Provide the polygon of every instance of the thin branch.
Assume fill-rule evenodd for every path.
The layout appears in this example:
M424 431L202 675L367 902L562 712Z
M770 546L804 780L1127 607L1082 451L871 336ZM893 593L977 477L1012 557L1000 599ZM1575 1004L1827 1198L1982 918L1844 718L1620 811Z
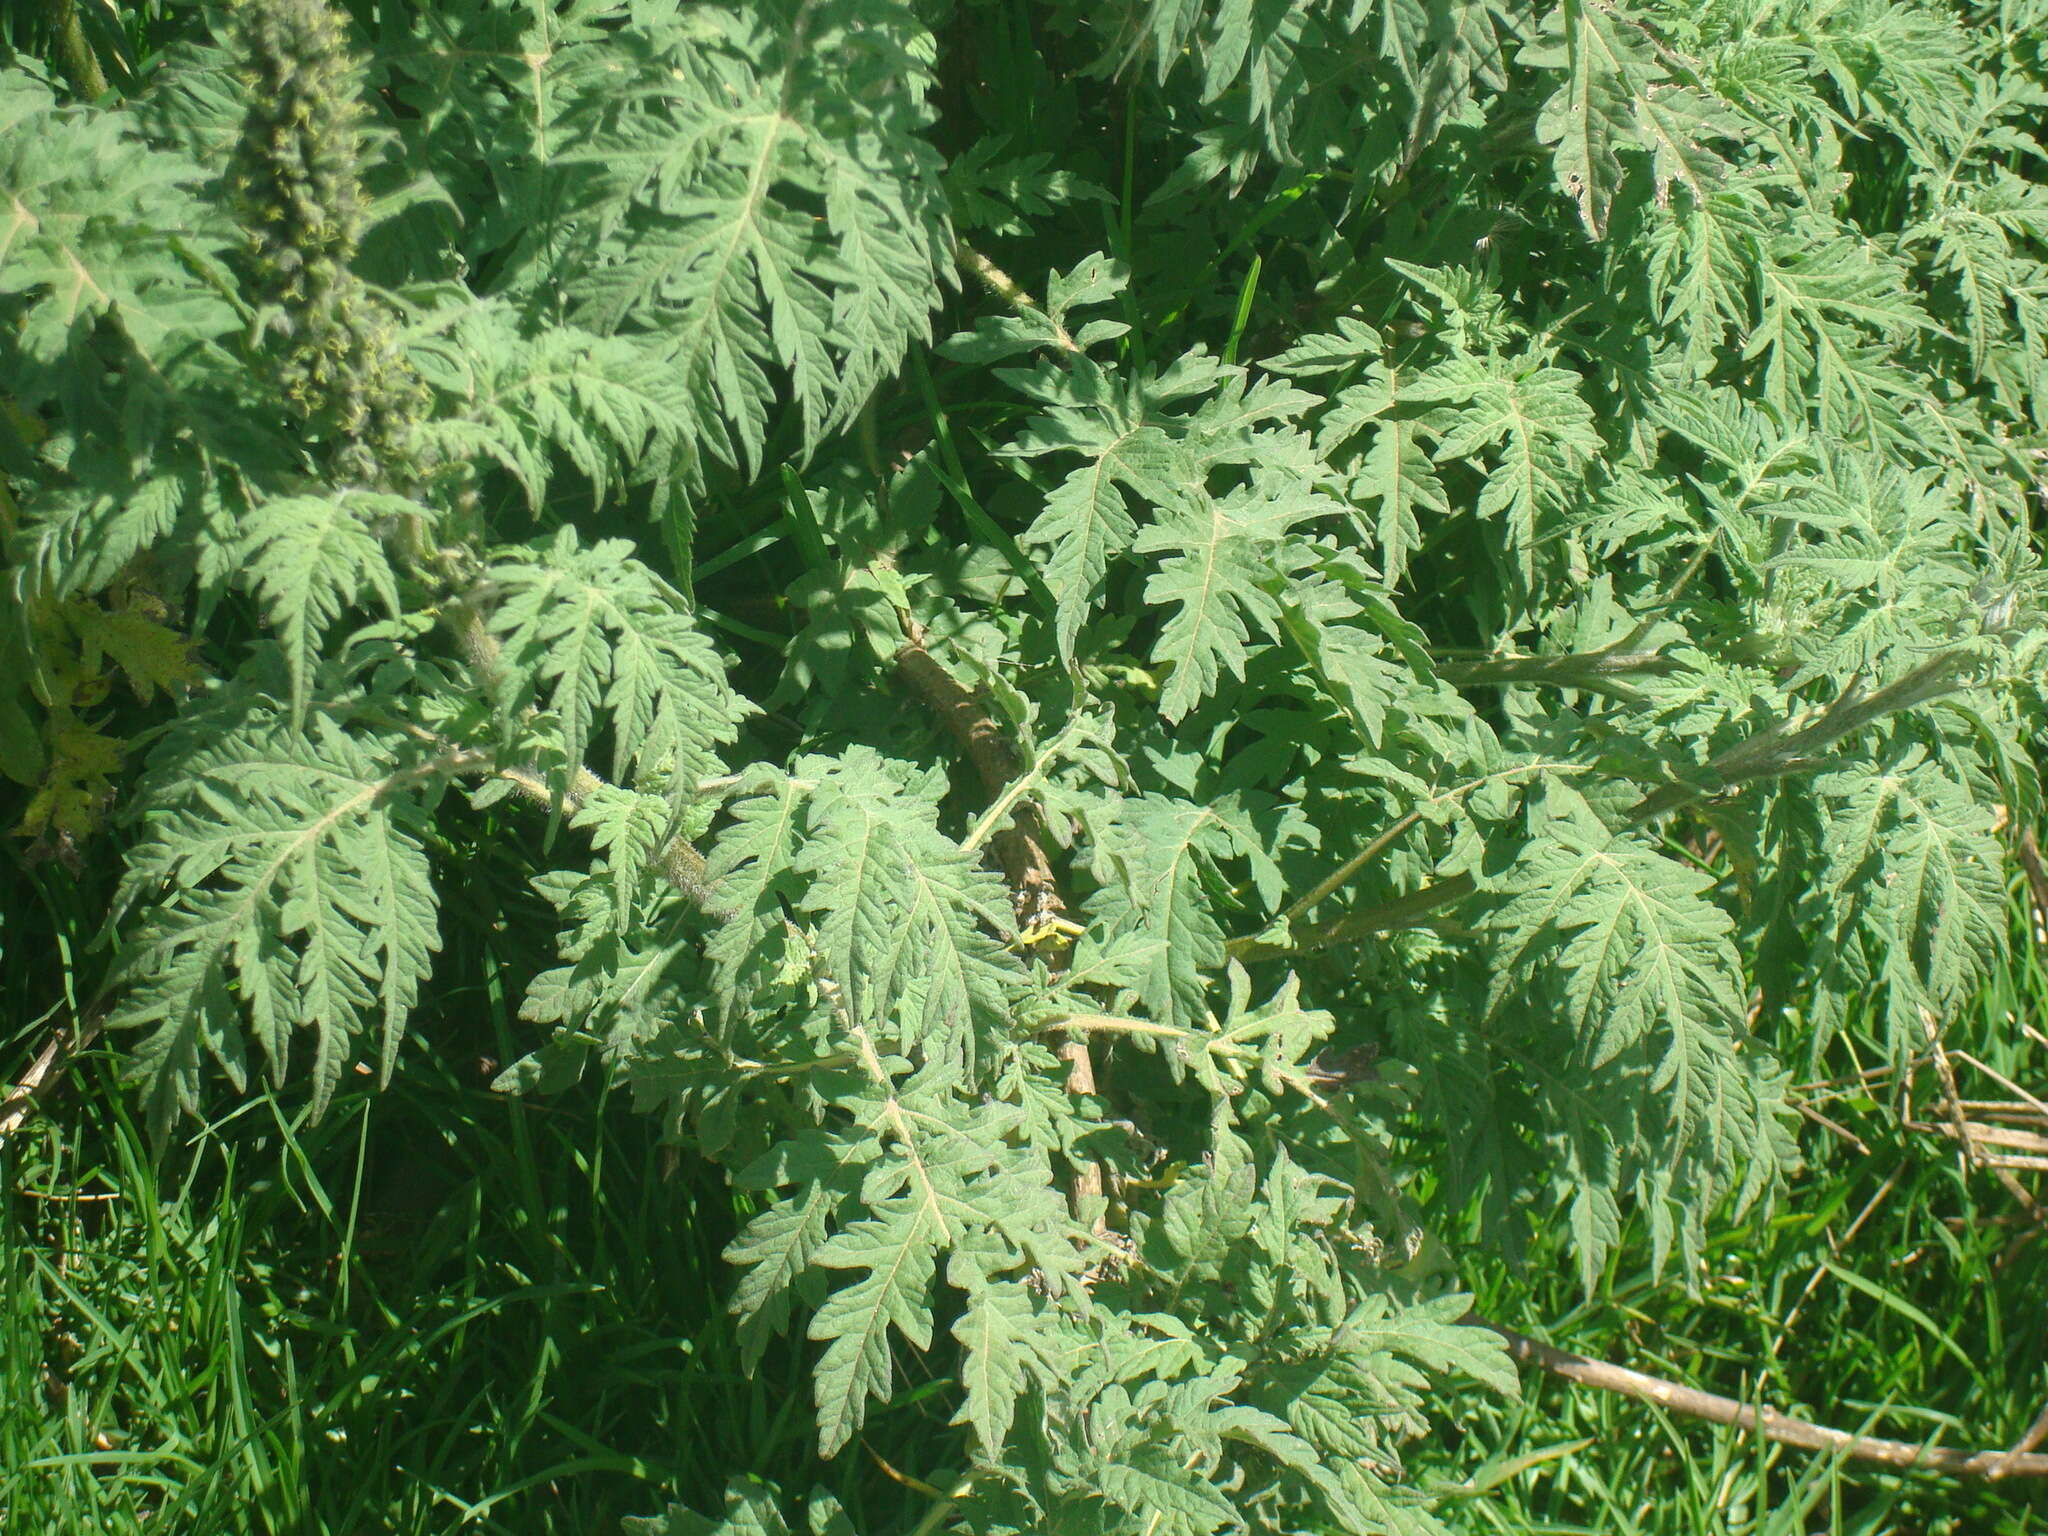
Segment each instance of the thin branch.
M1052 329L1054 342L1065 352L1078 355L1084 350L1043 305L977 249L963 241L957 244L956 251L959 264L980 281L997 297L1021 313L1044 320Z
M1418 806L1380 833L1343 864L1283 911L1281 922L1290 925L1344 885L1423 818L1423 809ZM1225 947L1230 952L1244 941L1234 941Z
M2048 940L2048 866L2044 866L2043 855L2034 829L2030 827L2023 830L2015 841L2015 853L2026 879L2031 897L2034 920L2029 934L2037 944Z
M1662 653L1603 650L1577 654L1488 657L1467 661L1439 661L1435 667L1438 676L1458 686L1502 686L1538 684L1608 693L1633 703L1647 703L1646 694L1616 680L1627 675L1663 676L1682 669L1682 663Z
M1924 1007L1920 1011L1923 1027L1929 1042L1937 1077L1944 1091L1946 1112L1966 1169L1978 1165L1980 1160L1975 1142L1971 1136L1960 1107L1960 1095L1953 1069L1942 1043L1939 1025L1933 1013Z
M1781 1444L1905 1470L1920 1470L1967 1477L2048 1477L2048 1455L2024 1451L1972 1451L1855 1435L1788 1416L1734 1399L1556 1348L1473 1314L1465 1321L1492 1330L1506 1340L1510 1355L1520 1363L1531 1364L1576 1383L1656 1404L1677 1413L1745 1430Z
M586 768L579 768L559 795L540 772L525 765L492 767L491 773L514 787L525 798L549 810L559 805L565 818L571 821L591 798L612 786ZM662 850L654 864L672 885L714 919L725 920L734 915L718 901L708 882L703 857L684 839L676 836Z
M1801 1115L1849 1144L1863 1157L1871 1156L1871 1149L1863 1140L1841 1124L1812 1107L1810 1103L1794 1098L1789 1101L1794 1109Z
M2031 1447L2048 1437L2048 1408L2012 1450L1971 1452L1854 1435L1699 1389L1550 1346L1473 1313L1463 1321L1490 1329L1506 1340L1511 1357L1580 1384L1651 1402L1675 1412L1762 1434L1767 1439L1801 1448L1894 1467L1992 1479L2009 1476L2048 1477L2048 1454L2033 1454ZM1067 1027L1106 1033L1142 1033L1193 1040L1220 1056L1249 1060L1256 1054L1234 1041L1199 1037L1196 1033L1153 1021L1081 1014L1061 1021ZM1340 1121L1359 1148L1368 1168L1376 1172L1365 1133L1300 1073L1282 1071L1286 1085ZM1398 1197L1385 1185L1366 1191L1398 1211ZM1851 1226L1852 1236L1882 1196L1883 1189Z
M381 722L441 751L443 769L459 772L470 770L505 781L527 800L572 819L593 797L613 787L604 778L587 768L578 767L558 796L542 771L528 764L497 764L488 754L458 747L447 738L415 723L380 717ZM725 921L733 913L718 903L706 880L704 860L688 842L678 836L664 848L654 864L669 882L710 916ZM734 776L698 781L699 794L724 793L738 781ZM495 658L495 643L483 636L491 657ZM470 633L484 635L479 624Z
M1808 724L1796 725L1793 716L1752 736L1716 756L1703 769L1698 780L1668 784L1643 797L1627 815L1631 824L1652 820L1699 799L1763 779L1786 777L1820 768L1827 763L1826 749L1838 740L1887 715L1931 701L1950 692L1973 659L1965 652L1949 652L1935 657L1875 693L1865 694L1859 684L1852 683Z
M1470 875L1460 874L1369 909L1304 930L1290 944L1241 938L1226 946L1233 958L1246 962L1288 957L1399 929L1429 925L1434 913L1472 894L1478 888Z
M1718 755L1702 769L1696 780L1668 784L1642 797L1624 820L1632 826L1664 816L1693 802L1751 782L1811 771L1826 763L1825 748L1842 737L1884 716L1948 694L1972 660L1966 653L1953 652L1937 656L1876 693L1866 694L1854 683L1807 724L1798 726L1790 718L1762 731ZM1289 957L1379 933L1424 924L1434 912L1471 894L1477 888L1470 876L1458 875L1364 911L1306 930L1289 943L1261 941L1247 935L1226 946L1233 957L1245 961ZM1317 890L1336 887L1327 879ZM1350 864L1367 862L1356 855Z
M1488 784L1521 774L1547 771L1566 774L1592 771L1591 765L1551 761L1537 761L1482 775L1427 797L1282 912L1281 923L1289 926L1345 885L1426 815L1428 808L1457 799ZM1241 959L1266 958L1285 951L1244 936L1225 945L1228 955ZM1389 926L1406 926L1398 922Z
M2008 1452L2003 1454L1988 1475L1991 1479L1996 1480L2007 1476L2016 1462L2048 1438L2048 1404L2044 1406L2029 1428Z

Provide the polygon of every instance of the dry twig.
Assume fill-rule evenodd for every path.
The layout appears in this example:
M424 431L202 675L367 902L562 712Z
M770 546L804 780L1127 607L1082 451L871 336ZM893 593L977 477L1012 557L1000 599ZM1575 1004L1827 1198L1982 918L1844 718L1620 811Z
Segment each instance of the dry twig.
M2039 1422L2013 1451L1972 1451L1857 1435L1811 1423L1741 1401L1556 1348L1474 1315L1467 1320L1502 1335L1513 1358L1580 1384L1657 1404L1677 1413L1743 1429L1773 1441L1803 1449L1896 1468L1991 1479L2011 1476L2048 1478L2048 1454L2031 1452L2031 1445L2048 1436L2048 1423Z
M75 1025L68 1015L55 1027L29 1066L10 1088L4 1100L0 1100L0 1142L17 1131L38 1111L43 1099L58 1086L71 1059L95 1040L100 1032L101 1023L97 1014Z

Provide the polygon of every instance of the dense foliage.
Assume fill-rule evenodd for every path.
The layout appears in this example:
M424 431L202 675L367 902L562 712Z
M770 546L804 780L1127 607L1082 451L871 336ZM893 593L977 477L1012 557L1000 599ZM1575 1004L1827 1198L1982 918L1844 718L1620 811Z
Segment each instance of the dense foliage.
M687 1489L649 1532L997 1532L1438 1531L1399 1460L1447 1379L1516 1389L1499 1336L1475 1325L1425 1211L1450 1212L1501 1253L1563 1227L1589 1285L1632 1218L1679 1280L1696 1273L1709 1222L1769 1198L1792 1158L1783 1040L1810 1054L1864 1010L1902 1058L1944 1028L2005 942L2004 830L2035 817L2044 583L2036 551L2048 326L2038 6L1518 3L1000 5L889 0L467 0L416 6L250 0L197 13L150 67L91 102L25 59L0 72L0 465L10 602L0 637L0 769L24 787L19 833L82 874L121 861L98 1000L160 1135L223 1083L298 1083L317 1115L359 1060L387 1077L434 1036L417 1009L472 882L513 871L555 938L523 982L530 1049L500 1085L536 1095L603 1073L754 1212L727 1250L738 1372L804 1350L820 1463L869 1453L897 1471L905 1506L850 1511L822 1487Z

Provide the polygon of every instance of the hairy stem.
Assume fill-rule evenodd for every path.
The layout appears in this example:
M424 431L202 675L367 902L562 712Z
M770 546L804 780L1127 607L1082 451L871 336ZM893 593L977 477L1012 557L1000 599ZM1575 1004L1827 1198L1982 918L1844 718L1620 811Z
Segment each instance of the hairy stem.
M1551 760L1524 764L1477 777L1430 796L1374 838L1285 910L1280 921L1289 926L1346 884L1390 847L1397 839L1423 819L1429 807L1453 801L1494 782L1524 774L1540 772L1575 773L1591 771L1591 766ZM1269 953L1284 952L1284 947L1263 946L1253 938L1239 938L1226 945L1227 953L1238 959L1260 958Z
M1537 684L1613 695L1630 702L1647 702L1647 696L1617 679L1631 675L1662 676L1682 669L1679 661L1655 652L1600 651L1580 654L1488 657L1466 661L1439 661L1436 674L1455 685L1473 687Z
M514 787L526 800L553 809L558 803L565 816L572 819L591 798L612 786L585 767L577 769L559 795L542 774L524 765L494 767L493 774ZM707 880L705 861L684 838L676 837L663 848L654 863L666 880L708 915L723 922L734 914L719 903Z
M1761 731L1714 757L1693 780L1668 784L1642 797L1626 816L1627 825L1641 825L1695 802L1746 784L1812 771L1824 765L1827 746L1889 714L1925 703L1951 692L1972 663L1968 654L1952 652L1935 657L1884 688L1868 695L1853 684L1808 723L1800 726L1790 719ZM1303 931L1290 942L1263 941L1249 936L1232 940L1226 948L1233 958L1250 961L1294 956L1390 930L1421 925L1435 912L1475 892L1476 882L1461 874L1371 908ZM1414 822L1417 812L1411 811L1287 910L1290 921L1339 888ZM1591 765L1549 765L1587 771Z
M1470 874L1460 874L1369 909L1307 929L1289 943L1241 939L1227 946L1233 957L1246 962L1292 956L1389 931L1425 925L1433 913L1474 893L1477 887Z
M1045 846L1046 838L1035 803L1027 795L1009 796L1010 787L1022 767L1007 735L986 707L926 651L920 630L897 652L895 663L901 680L935 715L972 764L993 807L1010 799L1010 825L984 835L1003 865L1022 922L1028 924L1064 915L1067 907L1059 891Z
M971 761L994 808L1008 801L1014 806L1007 826L986 835L1003 866L1020 922L1030 926L1065 917L1068 911L1046 850L1046 834L1036 803L1027 795L1010 793L1023 768L1010 739L985 706L927 651L921 628L912 622L908 627L910 637L895 657L899 677L931 709ZM1085 1038L1077 1034L1062 1043L1057 1052L1068 1065L1067 1091L1090 1097L1098 1090L1093 1060ZM1072 1194L1077 1211L1097 1203L1105 1190L1101 1164L1091 1161L1080 1166Z
M1967 653L1951 652L1934 657L1895 682L1869 695L1853 682L1809 724L1796 725L1791 717L1724 751L1709 762L1696 780L1667 785L1645 796L1627 814L1631 825L1652 820L1699 799L1749 783L1811 771L1826 765L1825 748L1885 716L1931 701L1953 691L1973 660Z
M960 266L978 279L997 297L1021 313L1045 319L1052 328L1055 342L1063 351L1078 355L1083 351L1070 334L1043 305L977 249L963 241L957 244L957 255Z
M108 82L95 52L85 34L76 7L76 0L50 0L49 17L59 56L66 72L87 98L96 99L108 90Z

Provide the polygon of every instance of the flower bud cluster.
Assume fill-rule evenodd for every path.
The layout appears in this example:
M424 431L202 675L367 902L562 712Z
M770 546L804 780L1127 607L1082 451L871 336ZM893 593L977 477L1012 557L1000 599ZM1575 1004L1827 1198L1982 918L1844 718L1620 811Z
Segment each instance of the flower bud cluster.
M405 478L413 429L430 404L425 387L400 354L393 316L352 270L366 223L357 157L363 116L356 63L348 51L344 20L322 0L243 0L234 13L234 42L248 100L230 174L252 239L265 328L284 338L279 384L294 409L335 451L337 469L346 479L375 484Z

